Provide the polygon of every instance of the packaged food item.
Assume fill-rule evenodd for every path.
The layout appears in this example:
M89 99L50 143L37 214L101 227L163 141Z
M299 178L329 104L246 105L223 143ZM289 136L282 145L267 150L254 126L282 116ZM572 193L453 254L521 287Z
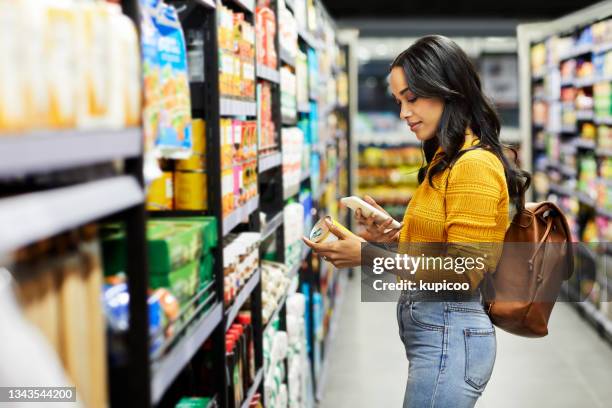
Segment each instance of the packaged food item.
M3 55L0 59L0 131L19 131L25 129L27 116L26 93L26 77L23 73L23 68L26 64L26 56L20 34L24 32L24 14L21 8L9 1L2 0L0 4L0 55Z
M194 119L192 123L193 137L192 155L187 159L177 161L176 166L176 170L206 170L206 150L205 127L205 122L201 119Z
M122 105L118 109L123 108L123 100L117 97L121 94L121 78L124 74L116 66L122 64L121 56L112 53L118 46L119 37L111 23L110 13L121 13L118 5L99 2L80 2L77 7L77 20L78 34L76 38L77 45L78 83L76 89L79 95L77 107L78 113L78 126L82 128L98 128L107 126L110 119L111 100ZM115 126L119 127L123 125L122 121Z
M190 171L179 171L175 172L175 206L177 210L208 210L207 193L207 175L205 171L199 170L192 170Z
M75 127L77 120L77 102L78 98L77 88L78 82L74 80L78 77L77 50L77 13L71 2L57 0L47 2L43 35L44 41L42 61L45 61L45 76L49 99L50 126L58 128L70 128Z
M181 306L184 306L195 294L198 286L199 268L199 260L195 260L167 274L152 274L150 277L150 286L155 289L164 288L170 291L176 298Z
M142 19L142 38L143 70L145 89L144 125L145 137L149 145L152 140L159 156L169 158L181 159L188 158L191 153L192 142L191 133L191 110L185 41L178 16L174 7L157 0L140 0Z
M316 243L325 243L337 241L338 239L329 229L326 223L326 221L331 223L335 226L342 231L346 233L351 233L348 229L338 222L330 217L331 216L326 216L318 221L314 226L310 234L310 240Z
M211 398L191 397L183 397L175 406L175 408L207 408L211 402Z
M202 223L187 220L183 221L158 219L147 222L147 233L149 264L151 275L166 275L188 263L200 258L203 246L202 241L203 234L202 229ZM113 226L109 226L104 231L105 235L102 240L105 275L114 275L125 271L126 251L125 236L123 231Z
M138 43L138 36L135 25L131 19L122 13L120 7L107 3L107 7L110 7L110 19L112 35L111 50L112 57L111 88L113 92L110 97L110 107L108 126L113 127L124 127L139 126L141 119L141 78L142 74L140 60L140 51Z
M173 209L174 195L173 173L168 171L162 173L161 177L154 180L149 187L147 194L147 210L156 211L167 211Z

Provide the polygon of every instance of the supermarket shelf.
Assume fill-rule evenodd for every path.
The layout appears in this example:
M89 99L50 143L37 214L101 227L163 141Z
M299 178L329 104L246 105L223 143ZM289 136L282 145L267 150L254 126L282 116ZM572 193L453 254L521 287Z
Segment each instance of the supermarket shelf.
M23 246L110 215L137 205L143 202L144 196L142 189L134 178L130 176L121 176L47 191L24 194L0 200L0 254L11 252Z
M257 77L274 83L280 83L280 75L278 70L274 69L262 64L257 64Z
M274 217L267 222L265 226L261 232L261 239L262 241L266 239L276 231L283 223L284 219L284 215L283 211L279 211Z
M140 128L130 128L122 130L99 130L95 131L75 130L50 131L19 134L2 134L0 141L0 176L11 176L46 171L58 170L137 156L141 154L142 137Z
M321 44L319 40L318 40L310 33L306 30L302 28L298 28L298 37L300 38L308 45L312 48L316 49L321 48Z
M259 204L259 196L257 196L252 198L243 206L236 209L231 213L223 219L223 235L225 236L230 232L246 218L258 208Z
M264 334L270 326L271 323L275 320L282 309L288 297L292 294L296 293L299 284L299 280L298 273L299 267L292 269L287 277L290 281L286 292L282 295L278 301L277 306L274 312L270 316L263 330Z
M561 128L561 133L571 133L573 134L578 132L576 131L578 131L576 126L572 126L564 125Z
M593 46L593 52L596 53L600 53L605 52L611 49L612 49L612 42L608 42L601 44L597 44Z
M222 320L222 303L217 303L199 322L195 324L179 342L174 346L170 352L152 365L152 381L151 385L152 399L154 404L158 403L164 394L166 390L173 382L177 376L200 348L204 342Z
M595 181L596 180L599 184L602 184L610 188L612 188L612 179L608 179L601 177L596 177Z
M586 121L593 120L594 115L592 110L577 110L576 113L576 119Z
M292 12L294 9L294 0L285 0L285 4Z
M596 124L611 125L612 125L612 116L600 117L596 117L598 116L594 117L594 121Z
M612 148L597 148L595 151L597 156L603 156L612 157Z
M223 96L220 100L220 115L225 116L256 116L256 102L248 101L244 101L228 98Z
M571 50L567 53L560 56L561 61L574 58L585 54L591 53L593 50L593 44L584 44L577 46L573 46Z
M560 87L566 87L573 86L574 84L574 78L567 78L565 79L561 79L560 85L562 86Z
M261 275L260 269L257 269L249 279L249 280L242 288L239 293L234 300L234 302L226 312L226 326L225 330L227 331L234 322L240 310L244 304L248 299L254 290L257 285L260 281Z
M575 194L580 202L585 205L595 208L596 207L596 203L594 199L592 198L587 194L581 191L576 191Z
M310 171L306 171L308 172L302 172L301 175L301 182L303 182L309 179L310 179Z
M572 143L575 147L585 149L595 149L595 142L592 140L588 140L580 138L576 138Z
M297 108L298 112L305 113L307 113L311 112L310 104L308 102L304 102L302 103L298 103Z
M258 168L259 173L262 173L273 168L280 166L282 161L282 155L280 152L276 152L259 157Z
M291 186L290 186L284 189L283 194L284 201L298 194L300 190L300 188L299 184Z
M533 73L531 78L532 80L532 82L536 82L540 81L544 79L545 73L544 71L541 72Z
M589 320L598 327L600 327L605 335L608 336L608 339L612 340L612 321L610 320L604 315L588 300L583 300L585 301L571 302L577 307L582 310Z
M288 51L281 47L280 48L280 53L279 51L281 61L286 64L292 67L295 67L296 62L295 61L295 57L291 56L288 52Z
M571 196L575 193L573 191L569 189L557 184L552 183L549 185L549 189L551 192L566 196Z
M241 408L249 408L251 400L259 387L263 378L263 368L259 368L259 369L256 375L253 383L250 387L241 406Z
M577 173L576 169L566 165L560 165L557 167L561 172L561 173L569 177L576 177Z
M282 125L291 126L295 126L297 123L297 118L293 118L283 115L282 118Z
M211 9L216 9L216 4L214 0L198 0L199 3L208 7L213 8Z
M590 87L591 86L596 82L597 82L596 78L592 77L588 78L575 78L573 84L576 88L586 87Z
M599 207L596 209L597 214L603 217L605 217L609 219L610 220L612 220L612 211Z
M233 3L237 5L244 10L253 13L254 9L254 0L231 0Z

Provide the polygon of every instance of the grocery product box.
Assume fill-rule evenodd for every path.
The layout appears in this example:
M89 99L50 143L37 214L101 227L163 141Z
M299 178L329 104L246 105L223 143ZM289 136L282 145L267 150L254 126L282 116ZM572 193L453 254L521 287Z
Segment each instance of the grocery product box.
M196 293L198 286L198 280L200 268L200 263L198 259L185 265L167 274L161 275L152 275L150 278L150 287L154 289L165 288L169 290L177 299L180 305L182 306L189 302Z
M188 263L199 259L201 254L209 251L212 244L216 245L216 223L211 226L210 220L163 220L149 221L147 225L147 233L150 275L166 275ZM127 248L124 233L117 225L105 229L102 244L104 259L104 268L106 276L116 274L125 270ZM202 241L206 241L206 248Z

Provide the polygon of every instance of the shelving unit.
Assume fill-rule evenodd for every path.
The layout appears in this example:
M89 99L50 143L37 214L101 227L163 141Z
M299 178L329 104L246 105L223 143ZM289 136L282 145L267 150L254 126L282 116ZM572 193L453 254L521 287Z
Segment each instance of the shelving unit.
M611 50L612 38L606 38L594 26L612 25L612 4L601 3L537 28L527 26L519 28L519 45L522 55L521 76L523 93L521 123L523 132L531 137L527 142L535 146L531 162L534 172L533 201L555 200L564 211L578 247L576 263L578 269L569 283L577 308L599 328L611 327L612 311L604 312L598 309L612 298L612 288L607 283L612 278L605 246L612 237L612 195L609 182L612 178L612 173L605 169L611 166L606 154L612 146L612 137L606 132L612 124L609 88L612 84L612 67L604 61L604 55ZM593 248L588 248L587 243L593 243Z
M280 66L288 66L295 71L296 60L281 48L276 32L277 68L254 63L255 83L270 83L272 119L275 126L276 144L260 146L252 158L257 164L258 195L247 194L224 207L221 170L224 157L221 120L257 122L261 106L260 99L231 97L221 91L218 25L223 6L244 14L245 21L255 25L255 0L197 0L179 3L178 14L185 35L196 32L206 39L203 50L202 82L190 82L191 117L204 120L205 165L195 170L179 170L174 157L162 157L173 172L205 174L206 209L146 211L147 191L143 177L145 157L142 128L40 131L21 134L0 134L0 184L11 185L16 177L35 180L30 190L0 199L0 259L24 246L93 222L124 225L127 258L124 270L129 297L129 323L121 342L125 349L126 361L111 368L109 406L114 407L134 407L173 406L184 389L183 379L208 352L212 354L211 365L215 375L213 397L220 408L229 407L228 362L226 356L226 334L241 312L248 308L251 312L256 376L240 406L247 407L254 394L264 394L263 339L262 308L262 268L257 268L231 301L224 302L224 240L242 232L260 232L260 251L263 256L267 242L274 242L277 263L292 262L285 259L284 202L313 202L311 212L305 216L305 231L319 217L330 214L348 225L351 217L337 209L338 198L350 194L351 132L354 107L348 93L339 98L340 88L335 83L343 76L354 82L354 58L352 46L339 41L335 36L338 30L320 1L313 2L317 10L317 29L299 31L298 48L315 52L322 71L317 80L308 77L310 101L297 106L294 119L281 116ZM177 219L212 215L215 219L219 244L210 250L213 279L199 281L203 286L181 306L194 314L169 320L169 326L162 328L177 330L173 335L163 333L162 346L153 347L157 339L150 331L149 299L151 294L147 220ZM320 292L325 292L327 313L335 302L332 291L321 288L323 274L316 257L305 247L299 260L289 271L290 283L271 319L278 318L281 328L286 329L286 301L292 294L309 286L307 325L312 328L324 322L314 322L313 297ZM283 144L280 136L283 126L300 126L304 120L312 121L317 130L317 139L309 140L304 149L320 166L304 169L297 185L285 186L283 180ZM137 0L122 0L123 11L138 25L142 14ZM281 1L272 4L277 24ZM262 226L260 216L263 212L274 215ZM210 288L214 292L203 301L199 297ZM332 114L339 124L336 128L329 125ZM227 207L235 208L235 202L245 203L227 214ZM310 329L310 345L317 341ZM310 400L314 400L315 390L310 390Z

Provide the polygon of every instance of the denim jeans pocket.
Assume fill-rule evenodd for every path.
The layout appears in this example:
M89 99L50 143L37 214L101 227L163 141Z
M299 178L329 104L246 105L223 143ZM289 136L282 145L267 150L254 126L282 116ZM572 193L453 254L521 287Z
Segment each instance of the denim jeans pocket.
M400 340L403 342L404 341L403 336L403 332L404 328L402 318L402 311L403 303L401 298L397 303L396 308L396 316L398 324Z
M472 329L466 328L464 332L466 350L465 351L466 360L465 365L465 381L474 388L478 390L483 390L490 378L492 374L496 356L496 340L494 328L488 329Z
M439 302L429 302L425 301L421 302L411 302L409 306L409 313L411 322L422 329L436 331L444 331L444 312L442 304Z

